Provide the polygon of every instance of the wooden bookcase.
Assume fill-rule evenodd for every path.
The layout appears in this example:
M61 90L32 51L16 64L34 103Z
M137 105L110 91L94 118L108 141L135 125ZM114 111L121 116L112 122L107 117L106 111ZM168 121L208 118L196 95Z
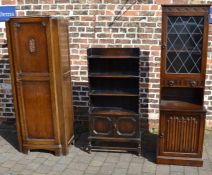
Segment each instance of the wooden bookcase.
M9 54L14 103L19 145L20 151L26 153L30 150L39 149L54 151L56 155L67 154L69 149L69 145L73 140L73 113L71 81L70 76L70 66L68 34L68 21L62 18L40 17L19 17L15 18L12 18L6 23Z
M202 166L202 154L204 134L205 117L206 111L203 105L204 99L205 76L206 70L207 49L208 35L208 25L209 5L162 5L162 42L161 71L160 94L160 113L159 136L157 159L157 163L198 166Z
M140 133L139 110L139 58L140 52L138 48L90 48L88 51L89 85L90 90L89 94L90 100L89 119L90 127L89 146L89 150L94 149L122 149L134 151L137 151L139 155L141 150L140 145ZM114 146L118 142L122 142L121 146ZM110 142L112 144L102 144L100 143Z

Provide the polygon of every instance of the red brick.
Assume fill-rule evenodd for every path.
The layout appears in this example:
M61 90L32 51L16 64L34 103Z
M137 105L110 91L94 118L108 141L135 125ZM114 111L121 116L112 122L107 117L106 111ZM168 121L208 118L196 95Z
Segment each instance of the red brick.
M1 3L3 5L12 5L16 4L17 0L2 0Z
M162 48L159 46L151 46L151 50L160 50Z
M20 15L40 13L45 14L58 14L67 15L72 10L75 15L71 17L69 23L70 39L72 78L74 93L74 102L75 108L78 112L77 120L82 113L81 108L86 112L88 109L88 102L87 98L88 94L87 73L87 48L94 47L102 48L113 47L139 47L142 52L142 61L141 66L143 73L141 80L146 89L142 89L142 93L141 100L145 102L145 106L141 106L141 111L144 111L144 117L148 117L148 114L158 113L159 88L160 70L160 47L159 43L161 39L161 8L160 4L179 3L183 2L180 0L155 0L156 4L151 3L154 1L144 1L132 6L124 15L116 20L113 26L109 27L107 26L115 18L115 12L118 12L118 0L105 0L103 5L102 0L82 0L69 4L69 0L18 0L17 14ZM208 71L207 90L205 104L208 105L212 104L212 99L208 100L207 95L211 93L210 88L212 76L210 75L212 70L212 56L210 53L208 56L207 73ZM0 60L4 59L8 59L7 49L0 49ZM212 49L212 38L212 25L210 25L209 48L210 52ZM0 28L0 43L4 43L5 31ZM4 70L9 70L9 64L4 62ZM153 122L147 123L148 127L156 127ZM3 83L9 83L9 78L4 78ZM212 111L209 110L207 117L212 117ZM8 90L0 89L0 92L6 94ZM43 9L39 10L39 5L41 5ZM149 95L146 88L150 88L147 90L151 93ZM149 102L145 101L148 96ZM148 108L151 102L151 109ZM147 71L146 66L150 66ZM125 10L127 9L123 9L121 15ZM25 9L20 10L23 6ZM64 1L64 5L60 3ZM85 116L84 120L88 120ZM6 3L6 0L1 1ZM96 18L95 15L99 15ZM38 1L42 4L36 2Z
M151 10L158 10L159 9L158 5L153 5L152 7L151 5Z
M39 2L42 4L54 4L54 0L40 0Z
M127 11L122 15L125 16L138 16L138 11L129 11L131 10Z
M172 2L172 0L156 0L156 4L171 4Z
M25 15L24 11L17 11L17 16L25 16Z
M189 3L188 0L173 0L173 4L188 4Z
M162 12L156 12L156 14L155 12L156 16L160 17L161 15L162 17Z
M115 5L107 5L107 9L110 10L114 10L115 9Z
M95 16L81 16L81 21L93 21L97 18Z
M149 10L149 5L142 5L142 10Z
M106 13L106 15L114 15L114 11L107 10Z

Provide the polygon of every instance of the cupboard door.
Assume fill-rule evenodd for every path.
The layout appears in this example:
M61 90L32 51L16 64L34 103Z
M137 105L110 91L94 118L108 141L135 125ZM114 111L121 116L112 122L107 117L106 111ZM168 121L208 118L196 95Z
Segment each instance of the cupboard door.
M162 34L161 67L161 76L164 78L172 78L176 77L181 78L188 75L194 79L204 80L205 75L207 54L207 48L206 50L208 44L207 40L208 26L208 12L209 6L186 6L188 7L182 6L165 6L165 5L161 7L163 12L162 29Z
M52 139L54 138L53 129L53 125L51 117L52 117L51 102L51 97L49 91L50 91L49 82L34 82L24 81L18 84L20 84L20 85L18 89L20 96L19 101L20 99L21 103L18 103L22 110L23 121L25 126L26 136L27 139Z
M15 58L16 66L15 64L16 70L20 73L48 73L49 71L48 62L47 43L46 26L46 22L40 20L36 22L18 22L12 23L14 26L14 30L13 35L15 51Z
M53 119L52 102L51 94L50 81L48 53L47 42L48 42L47 35L47 23L46 19L40 19L38 18L33 21L27 21L22 20L15 22L11 23L12 32L14 57L14 66L16 79L18 99L18 103L20 111L23 139L27 141L32 141L37 139L41 139L41 142L46 141L43 139L54 139Z
M112 136L113 134L113 118L108 116L92 116L90 120L91 120L91 134L97 136Z
M160 143L160 155L163 156L189 157L199 157L201 154L203 138L204 128L204 114L201 114L189 112L161 112L160 121L160 131L159 135Z
M115 121L114 120L115 133L116 137L137 137L138 135L138 127L139 123L138 121L138 117L129 116L125 116L123 117L117 117Z

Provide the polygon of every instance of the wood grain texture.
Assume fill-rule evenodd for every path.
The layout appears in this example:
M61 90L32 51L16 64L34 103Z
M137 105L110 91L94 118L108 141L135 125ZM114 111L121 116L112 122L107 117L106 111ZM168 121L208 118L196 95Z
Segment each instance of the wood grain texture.
M157 153L157 157L156 159L157 163L196 166L202 166L203 164L202 155L204 134L205 119L206 111L203 104L204 100L205 76L206 70L207 54L208 32L208 19L209 5L162 5L162 33L161 37L162 41L161 53L160 96L160 113L159 132ZM191 66L194 60L192 56L189 59L184 56L179 55L184 52L189 54L193 51L185 47L191 47L193 44L185 45L181 48L178 42L177 49L170 50L171 36L168 33L175 24L172 24L172 20L178 19L178 25L187 26L181 21L191 19L196 19L194 18L202 19L202 31L198 36L202 43L200 49L198 50L200 57L200 63L198 63L199 69L195 72L184 70L181 72L175 70L183 68L178 65L185 66ZM178 40L180 35L184 36L185 34L179 28L173 32L175 37L173 41ZM188 26L187 35L196 39L197 35L189 31L190 29ZM173 52L177 54L179 57L171 56ZM171 65L172 69L167 68L167 65ZM195 22L191 24L195 29ZM171 46L174 48L175 41ZM177 67L173 69L173 64ZM190 60L190 63L184 60ZM167 54L171 52L169 56Z
M16 18L11 18L7 23L7 35L9 42L8 44L13 88L13 92L16 116L18 135L20 147L20 151L26 153L30 150L35 149L42 149L54 151L56 155L67 154L69 149L68 148L69 143L73 140L73 110L70 77L70 63L67 39L64 39L68 36L67 27L67 21L61 18L41 17L18 17ZM63 31L63 37L59 32Z
M187 153L185 152L191 153L196 152L197 141L196 137L198 137L198 123L199 123L195 117L187 117L169 116L166 122L167 128L166 132L164 137L166 138L165 150L168 152L182 152ZM174 133L172 134L176 137L170 137L170 133Z

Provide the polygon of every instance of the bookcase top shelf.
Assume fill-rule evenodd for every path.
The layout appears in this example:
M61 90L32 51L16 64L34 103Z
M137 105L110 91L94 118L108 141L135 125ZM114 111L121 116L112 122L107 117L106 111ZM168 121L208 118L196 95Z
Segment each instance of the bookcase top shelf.
M138 48L90 48L89 50L88 48L87 55L88 53L88 58L113 58L117 59L121 58L125 59L132 58L139 58L140 56L140 49Z

